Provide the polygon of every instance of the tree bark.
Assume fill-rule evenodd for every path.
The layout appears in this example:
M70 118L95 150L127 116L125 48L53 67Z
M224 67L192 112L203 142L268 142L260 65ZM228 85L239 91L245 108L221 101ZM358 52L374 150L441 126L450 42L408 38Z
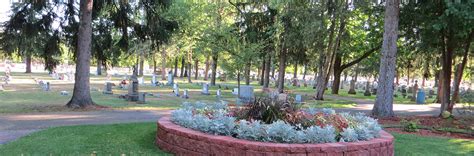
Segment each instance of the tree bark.
M144 74L144 58L145 60L144 56L145 58L143 51L141 54L140 52L140 56L139 69L139 74L138 72L139 76L143 76Z
M251 61L248 61L245 68L245 83L246 85L250 85L250 75Z
M279 93L283 93L284 91L285 72L286 66L286 53L287 49L283 49L283 47L280 51L280 55L279 56L280 60L279 65L278 82L278 91Z
M162 80L166 80L167 79L166 76L167 72L166 71L166 53L165 48L163 48L161 54L161 72Z
M207 81L208 79L208 73L210 64L209 60L210 62L210 55L207 55L206 58L205 66L204 77L204 81Z
M90 106L95 105L91 98L90 91L90 66L91 48L92 28L91 24L92 18L92 14L93 0L80 0L80 21L78 33L77 50L76 66L75 81L72 98L67 104L66 106L72 108L82 108Z
M25 62L26 66L26 70L25 73L32 73L31 65L32 61L32 57L31 54L26 54Z
M297 79L298 65L296 61L294 68L293 79L293 86L297 86L297 82L298 80Z
M184 76L185 70L184 69L186 65L185 63L185 59L183 55L181 58L181 65L180 76L178 77L182 78Z
M301 79L305 80L307 72L307 63L305 63L303 68L304 68L303 74L303 78Z
M153 73L156 74L157 74L157 63L155 55L153 55Z
M263 86L264 84L265 75L266 69L266 62L265 58L266 54L263 58L262 56L262 64L261 73L259 72L260 74L259 85Z
M193 79L197 80L199 75L199 60L197 59L193 60L196 62L194 62L195 66L194 64L195 68L195 78Z
M213 86L217 85L216 84L216 78L217 68L218 54L216 53L215 52L212 56L212 66L211 77L211 81L210 85Z
M100 62L103 62L99 59L97 59L97 70L96 68L97 75L102 75L102 67L101 69L102 63Z
M332 94L338 94L340 83L340 79L342 72L341 66L342 56L340 54L336 54L336 57L334 62L333 73L334 80L332 85L332 89L331 90Z
M268 59L264 62L266 63L264 73L264 81L263 88L267 88L269 87L270 79L271 62L272 55L273 54L267 54L267 58L265 59Z
M447 108L447 112L448 111L452 113L455 104L459 99L459 89L462 78L463 72L468 60L468 58L471 42L474 35L474 31L470 33L470 34L466 40L465 44L463 57L462 61L458 66L456 70L454 79L453 88L454 88L453 93L452 99L450 103Z
M374 106L372 111L372 115L379 117L389 117L394 116L393 107L393 101L394 83L393 81L395 76L396 60L397 48L398 32L399 10L399 0L386 0L385 13L384 29L382 49L380 60L380 66L379 73L378 86L376 98Z
M442 76L441 76L443 80L441 88L441 93L442 95L440 99L441 105L440 115L441 117L441 113L445 111L449 111L448 108L450 104L451 98L450 100L451 90L451 78L452 70L453 54L455 49L454 44L455 44L452 38L454 34L453 30L451 30L448 35L446 41L447 39L446 50L442 53L441 57L442 71Z
M179 58L177 57L175 57L174 68L174 70L173 77L177 77L178 68L178 64Z

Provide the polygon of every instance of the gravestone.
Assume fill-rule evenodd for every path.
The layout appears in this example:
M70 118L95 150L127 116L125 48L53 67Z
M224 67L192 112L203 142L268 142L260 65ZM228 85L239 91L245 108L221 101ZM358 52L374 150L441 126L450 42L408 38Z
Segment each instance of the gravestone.
M413 90L411 101L416 101L417 99L417 95L418 87L417 80L415 80L415 84L414 84L413 88L412 92Z
M65 91L61 91L60 94L61 96L65 96L69 95L69 92Z
M50 84L51 83L47 82L45 83L44 83L42 87L43 91L50 91Z
M3 84L0 84L0 91L4 91L4 89Z
M296 94L295 97L295 103L300 104L303 102L302 96L300 94Z
M209 84L203 84L202 86L202 90L201 94L206 95L210 95L209 88Z
M145 104L146 102L146 94L148 94L144 92L140 92L138 95L138 99L137 104Z
M238 95L238 88L233 88L233 90L232 94L234 95Z
M109 82L106 82L105 87L103 93L104 94L113 94L112 90L112 86L113 84Z
M216 96L219 100L222 96L221 93L221 90L219 88L216 92Z
M138 101L139 97L138 92L138 81L137 77L133 75L133 76L130 77L130 83L128 87L128 91L127 98L128 101Z
M183 98L188 99L189 98L188 91L186 88L183 93L182 99Z
M173 84L173 89L179 88L178 84L176 83Z
M170 72L168 72L168 75L167 82L168 80L167 85L173 85L174 83L174 79L173 74L170 70Z
M175 96L179 97L180 96L179 91L179 87L175 87L177 88L174 88L173 93L174 91Z
M253 86L249 86L243 85L245 86L240 86L240 95L239 100L240 98L241 102L246 103L251 103L253 101L254 97L254 90Z
M138 79L138 83L141 85L142 85L146 82L144 82L144 77L139 77Z
M151 85L155 87L156 85L157 87L157 83L156 76L157 78L156 74L153 73L151 83L153 84Z

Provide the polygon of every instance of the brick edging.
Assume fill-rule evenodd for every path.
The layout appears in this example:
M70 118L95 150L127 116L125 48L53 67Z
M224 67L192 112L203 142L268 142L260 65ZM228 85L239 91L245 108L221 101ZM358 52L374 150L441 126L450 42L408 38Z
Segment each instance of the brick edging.
M394 148L393 143L394 139L392 135L384 131L380 131L381 137L367 141L336 143L308 144L297 144L275 143L251 141L236 138L229 136L225 136L213 135L182 127L171 122L169 117L166 116L159 119L157 123L156 145L165 151L178 155L263 155L337 155L344 156L348 155L355 156L370 156L374 155L383 156L394 156Z

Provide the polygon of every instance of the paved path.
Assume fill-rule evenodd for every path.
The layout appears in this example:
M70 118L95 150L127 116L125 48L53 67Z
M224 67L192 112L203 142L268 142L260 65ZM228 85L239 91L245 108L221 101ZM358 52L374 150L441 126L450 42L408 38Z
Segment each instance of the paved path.
M153 122L163 115L168 114L170 111L160 111L128 110L106 110L102 111L82 112L62 112L40 113L18 114L12 114L0 115L0 145L36 131L51 127L74 125L106 124L140 122Z
M440 114L440 104L427 104L423 105L413 104L394 104L393 107L394 113L398 116L411 116L415 115L424 116L436 116ZM368 100L358 99L349 97L345 97L329 95L325 95L326 98L330 98L356 102L357 106L350 108L344 108L336 109L337 111L356 112L360 112L369 113L371 112L373 107L374 101ZM458 114L457 111L453 110L454 114Z

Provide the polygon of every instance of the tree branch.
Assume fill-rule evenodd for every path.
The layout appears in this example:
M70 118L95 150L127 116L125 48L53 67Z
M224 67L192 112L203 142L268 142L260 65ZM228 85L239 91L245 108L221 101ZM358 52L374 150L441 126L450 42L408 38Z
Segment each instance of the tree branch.
M376 51L381 48L382 43L379 43L381 44L377 44L379 45L365 52L363 55L356 59L348 63L341 65L341 69L344 69L352 66L358 63L369 56Z

